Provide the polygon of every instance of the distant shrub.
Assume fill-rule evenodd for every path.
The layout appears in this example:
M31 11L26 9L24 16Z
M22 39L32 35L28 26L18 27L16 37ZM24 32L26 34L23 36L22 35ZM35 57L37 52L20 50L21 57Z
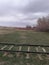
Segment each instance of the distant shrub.
M36 30L39 31L45 32L49 32L49 16L41 18L39 18L37 22Z

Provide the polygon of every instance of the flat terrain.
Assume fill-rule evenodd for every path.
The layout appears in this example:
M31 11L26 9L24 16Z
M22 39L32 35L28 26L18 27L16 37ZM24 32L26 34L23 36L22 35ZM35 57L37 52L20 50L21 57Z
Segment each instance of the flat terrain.
M4 33L2 34L0 34L0 42L7 42L20 43L33 44L49 44L49 33L43 32L34 32L31 30L25 31L21 30L17 31L19 30L13 30L11 33L11 30L7 30L9 31L6 31L5 35ZM5 30L4 29L4 31L5 31Z
M19 43L25 44L23 43L28 44L42 44L47 45L48 44L49 46L49 33L43 32L34 32L31 30L23 30L9 29L10 28L7 29L3 28L5 29L0 29L0 42L5 42L12 43L21 44ZM29 54L29 59L25 58L27 57L27 54L23 53L22 54L20 53L12 53L0 52L0 65L49 65L49 55L44 55L40 54L42 55L36 54ZM42 50L41 49L41 48L32 48L31 46L30 50L37 51L45 51L49 51L49 49L48 48L44 50L44 49L43 47ZM29 48L25 47L25 49L23 46L22 50L26 50ZM6 48L4 49L9 49L10 47L11 46L7 47L5 45ZM14 49L17 50L15 49L19 49L15 47ZM0 50L1 49L2 46L0 46ZM5 35L4 33L5 31ZM2 48L3 49L5 47ZM4 57L4 55L5 55L5 56ZM19 56L18 57L18 55L19 55Z
M6 34L11 33L15 31L15 28L9 27L0 27L0 34Z

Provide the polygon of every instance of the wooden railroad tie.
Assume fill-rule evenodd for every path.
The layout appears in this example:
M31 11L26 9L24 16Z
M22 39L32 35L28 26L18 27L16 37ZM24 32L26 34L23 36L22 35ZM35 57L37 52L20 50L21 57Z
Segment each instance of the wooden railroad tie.
M37 55L40 60L44 60L43 59L40 54L37 54ZM38 47L37 46L36 48L35 48L38 53L39 51Z
M30 58L30 54L28 53L27 54L26 59L29 59ZM30 46L28 46L28 50L27 50L29 53L30 49Z
M22 47L23 46L19 46L19 49L17 50L21 51ZM20 56L20 52L18 52L17 55L18 58Z
M3 57L9 54L7 53L9 52L5 52L3 55ZM8 50L11 50L14 46L13 45L11 46L10 47Z

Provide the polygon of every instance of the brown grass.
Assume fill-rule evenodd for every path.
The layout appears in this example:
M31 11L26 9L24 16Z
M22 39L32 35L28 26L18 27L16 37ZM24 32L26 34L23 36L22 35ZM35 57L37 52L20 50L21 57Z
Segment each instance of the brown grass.
M11 33L17 30L13 27L0 27L0 34L6 34Z

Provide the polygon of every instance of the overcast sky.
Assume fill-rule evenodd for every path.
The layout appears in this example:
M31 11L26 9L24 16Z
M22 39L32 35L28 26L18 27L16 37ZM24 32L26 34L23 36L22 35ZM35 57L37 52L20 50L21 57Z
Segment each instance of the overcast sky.
M32 27L35 23L36 25L36 22L39 17L46 16L49 14L49 0L0 0L0 25L3 26L1 25L6 26L4 25L9 26L16 26L25 27L27 25L31 25Z

